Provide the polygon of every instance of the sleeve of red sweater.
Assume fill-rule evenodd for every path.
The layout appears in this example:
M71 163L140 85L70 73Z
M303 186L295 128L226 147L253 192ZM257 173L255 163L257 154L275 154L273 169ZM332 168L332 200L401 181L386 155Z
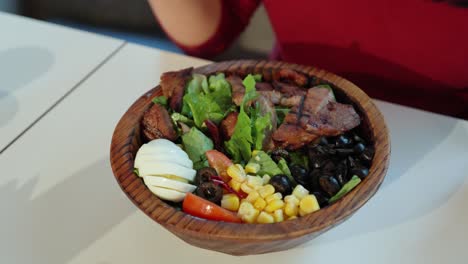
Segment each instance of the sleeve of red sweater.
M174 40L169 33L163 28L165 32L172 41L187 54L198 57L209 58L214 56L222 52L234 42L234 41L246 27L249 23L251 17L260 3L260 0L221 0L221 4L222 12L219 24L214 34L205 42L196 46L186 46Z

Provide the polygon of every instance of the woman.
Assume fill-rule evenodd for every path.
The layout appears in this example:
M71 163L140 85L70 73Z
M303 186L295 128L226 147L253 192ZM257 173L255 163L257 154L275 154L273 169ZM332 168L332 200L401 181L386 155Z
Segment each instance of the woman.
M276 1L265 0L264 4L276 36L277 43L273 53L273 58L295 63L314 65L336 73L352 81L363 89L372 97L458 117L468 118L468 14L467 1L389 0L329 0L325 1L309 0ZM172 40L188 54L204 57L209 57L225 50L246 27L259 2L254 0L203 0L193 1L175 0L171 1L159 0L149 0L150 4L161 25Z

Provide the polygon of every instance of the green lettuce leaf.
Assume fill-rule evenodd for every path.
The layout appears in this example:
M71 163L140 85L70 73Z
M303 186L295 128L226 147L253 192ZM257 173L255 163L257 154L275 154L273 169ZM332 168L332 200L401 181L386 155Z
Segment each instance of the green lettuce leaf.
M267 174L270 176L278 175L279 174L283 174L283 172L279 167L272 159L268 154L263 151L254 151L254 155L252 157L249 161L249 163L258 164L260 165L260 169L257 173L257 175L259 175L264 176L262 175Z
M209 150L212 150L214 146L212 140L195 127L192 127L188 133L182 135L182 141L185 151L194 164L194 168L196 169L200 168L206 163L206 159L205 152Z
M254 132L255 144L254 149L259 150L261 150L263 146L263 142L265 138L265 130L268 130L272 128L271 119L271 115L272 114L268 113L266 115L262 116L256 118L254 122L254 128L255 134Z
M236 125L234 131L233 135L229 141L225 142L225 146L227 151L233 158L234 162L239 163L243 163L243 161L247 161L250 159L251 155L253 141L252 134L252 121L248 114L246 113L245 109L248 102L255 99L258 95L255 89L255 80L253 76L249 74L243 81L245 88L245 94L242 101Z
M291 161L291 165L299 165L309 170L309 160L306 154L300 151L297 151L293 152L289 152L289 154Z

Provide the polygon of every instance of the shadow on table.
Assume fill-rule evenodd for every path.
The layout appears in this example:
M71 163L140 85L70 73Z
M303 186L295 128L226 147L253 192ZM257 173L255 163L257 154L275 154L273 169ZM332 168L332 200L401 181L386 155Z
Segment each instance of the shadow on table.
M0 242L5 244L0 246L0 263L66 263L81 251L85 249L136 210L123 196L111 173L108 160L101 160L67 178L32 200L30 198L35 186L40 179L39 174L18 189L16 181L12 181L0 187L0 211L3 212L0 233L3 237Z
M18 110L18 102L11 93L25 86L29 83L39 78L47 72L52 66L54 62L54 55L48 50L42 47L30 46L24 46L0 51L0 72L2 77L0 79L0 128L4 126L11 120Z
M456 175L439 175L431 171L425 171L409 173L413 166L420 162L427 154L432 152L453 130L458 121L455 119L402 108L389 104L381 104L381 109L384 114L388 125L391 131L392 151L390 165L387 175L381 187L374 197L353 216L343 224L333 229L316 239L317 243L325 243L350 238L357 235L361 235L400 224L427 214L443 205L463 184L467 175L460 173ZM424 191L415 191L419 188L427 189L427 195L424 195ZM314 241L307 243L304 247L312 245ZM463 154L462 144L458 150ZM441 164L448 161L440 160ZM452 178L447 180L448 176Z

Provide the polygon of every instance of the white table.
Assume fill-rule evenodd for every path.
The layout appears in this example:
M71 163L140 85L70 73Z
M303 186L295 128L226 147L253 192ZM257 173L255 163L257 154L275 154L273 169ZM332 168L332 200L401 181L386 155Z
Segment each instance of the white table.
M158 225L136 208L125 196L116 183L109 166L109 146L114 127L121 116L134 100L156 84L162 72L206 63L206 61L127 44L35 125L0 156L1 175L0 180L0 208L3 213L0 219L0 263L96 263L100 264L129 263L339 263L409 263L413 264L446 263L466 263L468 238L468 205L468 122L381 102L377 102L386 117L391 132L392 146L391 165L386 179L378 193L349 220L314 240L292 250L256 256L234 257L189 246Z
M0 153L31 125L45 113L57 102L75 87L123 44L123 41L71 29L26 18L0 12L0 128Z

